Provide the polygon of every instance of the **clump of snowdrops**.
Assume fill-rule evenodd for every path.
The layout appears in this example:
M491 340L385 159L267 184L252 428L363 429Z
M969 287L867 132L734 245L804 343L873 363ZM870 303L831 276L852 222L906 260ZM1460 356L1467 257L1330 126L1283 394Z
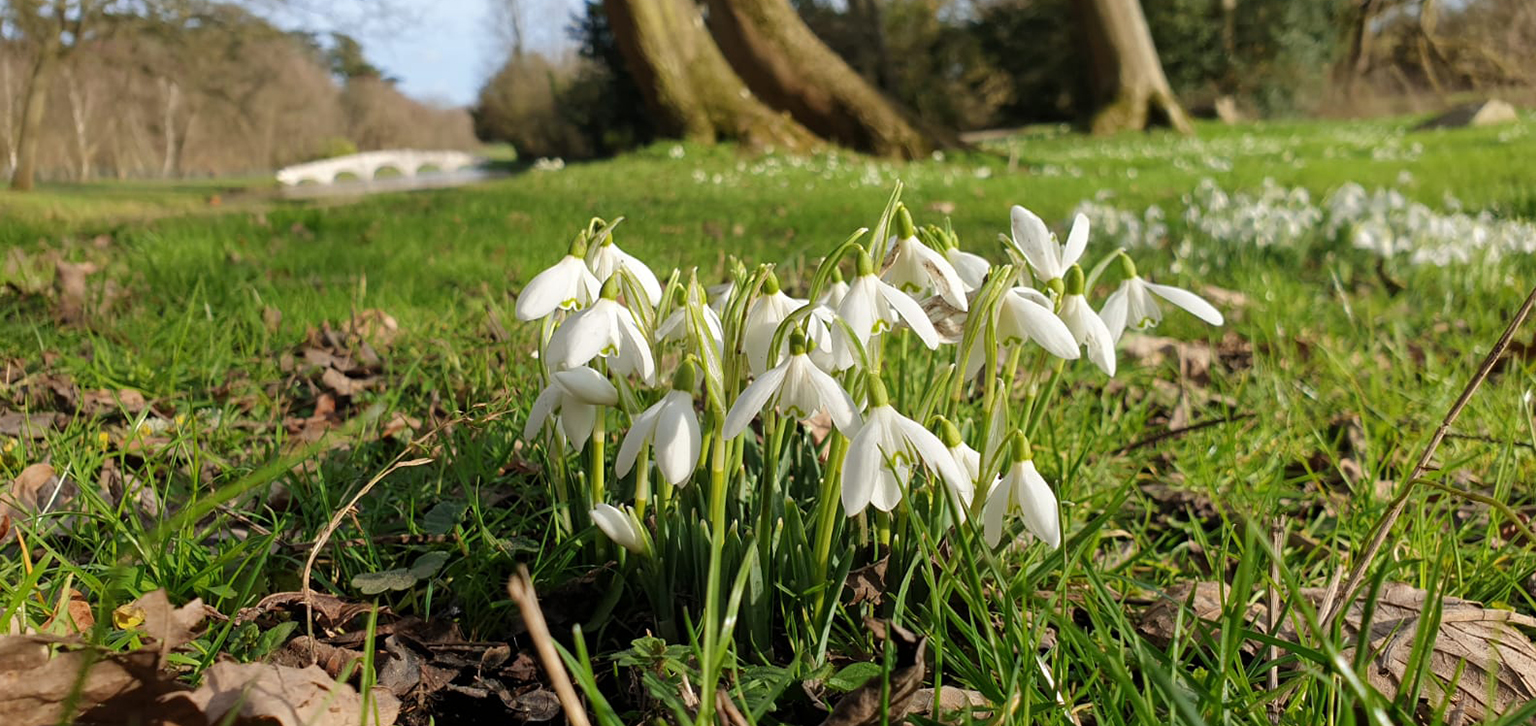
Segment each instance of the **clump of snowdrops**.
M1032 211L1013 206L1010 234L1000 235L1008 260L992 260L963 249L951 229L915 226L896 189L873 231L861 228L829 251L797 297L770 265L732 264L725 282L707 287L695 270L673 270L664 278L615 244L617 221L591 220L560 261L531 280L516 301L517 318L541 324L537 355L546 382L527 419L525 439L547 441L547 468L563 538L595 563L622 558L625 581L645 594L663 640L695 643L701 723L708 714L720 675L748 647L763 659L792 655L797 663L822 661L849 568L887 557L892 573L926 557L960 557L972 564L967 586L982 597L981 572L995 571L1000 547L1023 547L1026 557L1045 557L1073 531L1069 500L1036 466L1038 434L1054 426L1055 400L1066 365L1092 366L1097 377L1116 375L1116 345L1125 331L1157 325L1169 304L1217 326L1222 314L1194 293L1146 279L1123 250L1109 250L1086 272L1090 223L1079 214L1063 244ZM1114 277L1113 291L1096 307L1087 297Z

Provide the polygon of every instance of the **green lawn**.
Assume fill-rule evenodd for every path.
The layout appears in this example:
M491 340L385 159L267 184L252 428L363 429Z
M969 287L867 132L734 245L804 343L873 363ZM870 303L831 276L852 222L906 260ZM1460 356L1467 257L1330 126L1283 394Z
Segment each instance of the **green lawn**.
M1091 199L1138 214L1152 203L1167 212L1167 240L1131 254L1155 279L1206 293L1228 316L1220 330L1173 312L1155 333L1194 342L1180 355L1126 355L1112 382L1085 365L1070 367L1034 440L1040 469L1064 501L1064 549L1006 548L972 574L914 544L889 565L881 599L837 606L823 634L795 621L791 575L747 599L726 683L761 723L816 723L822 715L800 682L831 703L879 652L863 618L891 618L930 638L929 678L982 692L998 723L1270 722L1326 724L1412 720L1412 699L1378 702L1351 688L1329 651L1353 641L1279 643L1279 690L1268 684L1272 656L1242 645L1242 607L1230 603L1215 641L1184 625L1169 639L1142 616L1177 584L1213 579L1260 603L1273 588L1302 611L1298 588L1317 588L1356 561L1404 476L1536 278L1529 255L1440 266L1377 258L1316 230L1265 249L1214 239L1184 222L1185 199L1207 178L1228 192L1257 191L1265 181L1308 190L1317 204L1346 182L1392 189L1443 212L1450 196L1493 221L1536 221L1536 119L1505 127L1413 133L1412 120L1201 127L1195 140L1158 134L1092 139L1050 129L931 161L901 165L842 153L800 159L663 143L622 158L450 190L376 196L347 204L284 203L239 190L252 184L52 186L33 196L0 195L1 418L65 414L52 431L0 433L0 483L43 461L78 484L79 494L53 515L26 524L27 556L11 541L0 553L0 604L11 628L41 627L72 587L95 609L95 641L130 647L111 617L114 607L162 586L178 604L198 596L227 617L272 593L297 590L310 545L356 491L399 456L433 461L389 474L346 515L313 569L314 589L426 619L456 622L467 640L512 640L514 652L530 648L504 586L517 563L529 563L562 643L581 624L591 678L625 724L671 714L682 672L698 673L686 651L632 641L661 631L645 575L587 530L565 534L551 482L582 461L521 437L528 409L542 385L531 353L538 327L514 320L516 294L594 217L623 218L614 239L659 272L697 266L701 282L723 280L729 257L774 264L790 293L802 294L821 255L878 218L897 180L919 224L950 222L965 247L1000 263L1010 204L1029 206L1065 239L1071 209ZM1536 551L1488 504L1419 486L1371 573L1375 577L1536 615ZM1527 515L1533 512L1532 333L1527 329L1454 426L1429 477ZM174 660L189 681L223 654L250 660L266 655L255 626L218 622ZM383 595L362 595L353 577L408 566L429 551L448 555L441 570ZM681 611L698 620L701 573L668 572ZM57 288L55 264L92 263L83 298ZM921 399L930 381L915 367L891 391L903 407ZM1415 621L1405 626L1410 666L1425 657ZM148 510L102 488L152 489ZM1096 235L1085 267L1115 245ZM149 403L89 394L137 390ZM1287 539L1276 558L1267 553L1272 531ZM871 558L860 548L842 561L857 568ZM703 566L679 555L674 569Z

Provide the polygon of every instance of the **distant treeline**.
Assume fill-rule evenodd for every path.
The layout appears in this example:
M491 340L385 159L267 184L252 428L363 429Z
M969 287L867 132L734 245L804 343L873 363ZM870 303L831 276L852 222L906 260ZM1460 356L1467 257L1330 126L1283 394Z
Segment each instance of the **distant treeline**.
M72 52L49 84L37 155L39 177L52 180L259 174L297 162L365 150L398 147L468 150L477 144L469 114L465 109L436 107L404 96L379 70L366 62L357 43L344 35L321 38L312 34L285 32L239 8L211 3L194 23L170 26L142 16L122 16ZM0 26L0 171L7 177L17 160L22 101L34 67L35 49Z

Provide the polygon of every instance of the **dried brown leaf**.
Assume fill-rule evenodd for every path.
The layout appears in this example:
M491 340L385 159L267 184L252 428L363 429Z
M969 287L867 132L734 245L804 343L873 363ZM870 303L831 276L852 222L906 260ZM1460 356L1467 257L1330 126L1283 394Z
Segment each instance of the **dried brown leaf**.
M1446 596L1440 602L1440 621L1428 653L1429 678L1424 679L1418 696L1432 713L1449 700L1448 713L1459 713L1463 722L1481 722L1489 715L1499 715L1536 699L1536 646L1518 627L1536 628L1536 618L1506 610L1484 608L1480 603ZM1387 698L1395 698L1407 675L1415 638L1428 605L1428 592L1405 584L1386 583L1374 601L1369 631L1365 638L1370 653L1364 667L1367 681ZM1138 627L1156 641L1174 637L1173 625L1181 608L1188 604L1195 617L1183 619L1189 628L1221 618L1223 585L1209 581L1171 589L1168 599L1157 602L1144 612ZM1365 601L1357 599L1343 616L1342 643L1356 643L1364 625ZM1289 620L1276 626L1275 637L1292 642L1298 642L1298 616L1293 611ZM1267 621L1267 608L1257 602L1245 613L1251 628L1263 630ZM1333 594L1322 588L1303 589L1300 594L1316 608ZM1344 660L1354 662L1355 648L1344 649Z
M100 269L93 263L73 263L58 261L55 265L55 317L62 323L77 323L86 315L87 299L87 277Z
M866 602L876 605L881 603L886 587L885 577L889 563L889 555L876 561L850 571L846 584L852 594L847 604L850 607Z
M350 685L338 683L321 668L314 666L301 669L260 663L244 664L221 662L213 665L205 672L202 686L190 693L176 694L170 698L188 700L205 713L210 722L218 722L233 715L238 719L257 720L287 726L359 726L363 721L363 699ZM371 710L366 721L371 724L392 724L399 715L399 702L388 690L376 687L370 692Z
M195 637L195 632L208 613L200 599L195 599L180 608L171 607L165 589L158 589L114 610L113 616L114 624L123 629L139 629L158 642L162 658L172 650L192 641Z
M78 717L83 712L109 702L120 723L128 722L135 713L144 713L156 708L156 697L181 687L160 676L155 652L145 651L123 654L102 652L73 640L39 635L0 636L0 722L8 726L49 726L63 722L98 723L102 720Z
M896 647L896 662L889 675L888 706L891 713L906 713L911 701L921 686L925 673L926 637L921 637L896 625L867 620L866 624L879 636L883 633L892 638ZM822 726L872 726L881 723L883 711L880 706L885 685L877 675L840 699L829 716L822 722Z
M309 604L314 609L315 621L320 627L327 629L345 628L358 616L368 613L372 608L371 604L352 602L326 593L310 592ZM254 621L276 613L289 612L300 615L305 604L304 594L298 591L276 593L265 597L254 606L240 610L235 617L236 625ZM389 614L388 608L381 608L381 614Z

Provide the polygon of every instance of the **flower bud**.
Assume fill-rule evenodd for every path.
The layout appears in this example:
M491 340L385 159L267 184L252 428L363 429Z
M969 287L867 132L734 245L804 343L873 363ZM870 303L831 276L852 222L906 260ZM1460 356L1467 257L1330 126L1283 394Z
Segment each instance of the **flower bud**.
M855 245L857 252L857 276L861 277L875 274L875 267L870 255L861 246Z
M671 389L691 394L696 386L699 369L691 358L682 362L674 374Z
M775 295L781 291L781 286L778 279L771 270L767 272L762 285L762 292L766 295Z
M650 556L651 546L649 535L636 519L632 511L627 506L623 509L604 503L599 503L589 513L593 522L608 538L636 555Z
M889 405L889 396L886 388L883 382L877 374L869 373L867 376L867 394L869 406L872 409L884 406Z
M952 449L963 444L963 439L957 427L945 417L938 416L930 428L935 431L946 448Z

